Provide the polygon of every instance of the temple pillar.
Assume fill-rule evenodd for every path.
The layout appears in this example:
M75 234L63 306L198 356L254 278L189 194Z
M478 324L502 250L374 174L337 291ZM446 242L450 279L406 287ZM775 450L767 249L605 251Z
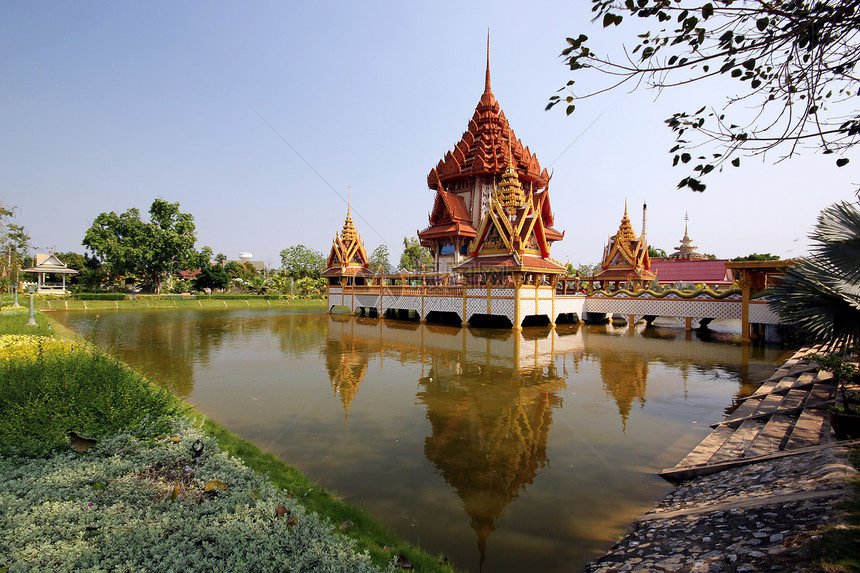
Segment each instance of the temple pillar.
M552 302L552 309L550 319L550 326L555 329L556 323L556 298L557 292L556 288L558 284L559 279L559 275L552 275L550 279ZM566 281L563 282L566 284Z

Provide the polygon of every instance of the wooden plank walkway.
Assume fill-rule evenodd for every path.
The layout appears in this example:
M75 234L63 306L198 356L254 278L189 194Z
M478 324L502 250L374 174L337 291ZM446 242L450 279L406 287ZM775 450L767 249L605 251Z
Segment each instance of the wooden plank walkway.
M815 362L811 363L805 357L822 349L815 347L800 349L751 395L743 399L738 407L727 419L711 426L715 429L674 467L661 470L658 474L673 483L740 465L747 464L773 457L781 457L833 442L827 411L828 407L834 403L835 386L828 384L830 373L819 373Z

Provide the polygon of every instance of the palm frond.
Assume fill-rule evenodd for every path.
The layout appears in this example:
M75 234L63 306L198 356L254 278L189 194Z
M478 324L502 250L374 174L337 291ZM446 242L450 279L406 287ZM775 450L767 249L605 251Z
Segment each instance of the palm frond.
M817 226L809 237L817 243L813 248L812 256L800 260L798 264L788 269L778 285L772 287L770 304L786 323L792 324L818 342L831 344L835 349L855 351L860 345L860 211L856 205L843 202L835 204L823 210L819 216Z

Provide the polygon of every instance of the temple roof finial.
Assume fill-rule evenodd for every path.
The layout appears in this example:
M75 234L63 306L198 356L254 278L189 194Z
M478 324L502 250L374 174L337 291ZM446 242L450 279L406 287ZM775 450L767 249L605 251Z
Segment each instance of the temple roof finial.
M488 27L487 44L487 61L486 65L485 88L484 93L491 93L490 70L490 33Z

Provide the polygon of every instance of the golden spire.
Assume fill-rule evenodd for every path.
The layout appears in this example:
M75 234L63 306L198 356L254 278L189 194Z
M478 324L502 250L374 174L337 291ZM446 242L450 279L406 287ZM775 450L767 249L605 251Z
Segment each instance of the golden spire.
M625 203L624 214L618 232L616 236L616 240L634 241L637 239L628 216L627 201L625 198Z
M513 163L513 156L509 130L508 135L508 162L506 171L502 174L500 184L497 190L497 195L499 202L511 216L525 203L525 194Z
M357 232L353 221L351 217L351 201L350 192L348 189L348 211L341 235L341 240L346 244L352 243L357 237Z
M484 93L491 93L490 70L490 32L488 27L487 44L487 61L486 65L485 88Z

